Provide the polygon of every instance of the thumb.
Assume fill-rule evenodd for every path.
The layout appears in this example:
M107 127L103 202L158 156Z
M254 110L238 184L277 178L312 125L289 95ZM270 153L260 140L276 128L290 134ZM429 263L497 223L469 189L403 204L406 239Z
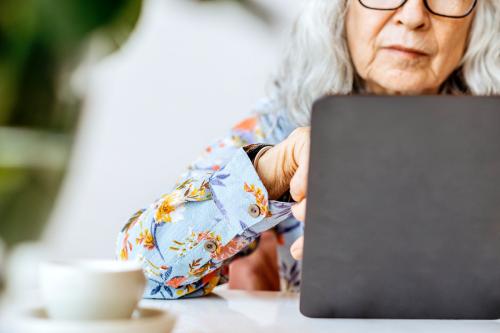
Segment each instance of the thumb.
M303 256L303 244L304 238L305 237L301 236L293 243L290 249L290 252L292 256L295 260L301 260Z
M292 213L295 218L300 221L305 222L306 212L307 199L304 199L299 202L293 205L291 208Z
M307 189L307 185L308 167L307 163L302 163L298 168L290 181L290 194L295 202L299 202L306 197Z

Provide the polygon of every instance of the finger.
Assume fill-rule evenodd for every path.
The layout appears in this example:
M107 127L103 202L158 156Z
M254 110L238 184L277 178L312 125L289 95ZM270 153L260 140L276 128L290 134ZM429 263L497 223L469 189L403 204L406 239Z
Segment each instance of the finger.
M297 202L301 201L302 199L306 197L307 189L308 174L309 164L309 139L306 142L302 144L301 148L298 149L299 153L298 161L299 165L292 178L290 181L290 193L293 199Z
M291 208L292 213L295 218L300 221L305 222L306 210L306 200L308 199L303 199L303 200L293 205Z
M305 237L301 236L293 243L290 249L290 252L292 256L295 260L302 260L303 254L303 242L304 238Z
M306 197L307 189L307 180L308 168L307 163L300 165L290 182L290 194L295 202L299 202Z

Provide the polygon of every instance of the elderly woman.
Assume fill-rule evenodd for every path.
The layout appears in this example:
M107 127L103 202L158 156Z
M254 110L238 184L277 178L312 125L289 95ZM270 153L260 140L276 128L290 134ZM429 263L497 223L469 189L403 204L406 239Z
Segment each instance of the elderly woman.
M117 254L122 260L141 260L149 282L144 296L150 298L177 298L208 294L216 285L227 282L229 264L236 258L253 251L265 230L273 230L277 236L279 264L268 264L268 267L280 267L281 288L297 289L300 282L300 261L302 254L302 230L307 199L307 175L309 140L308 126L311 106L314 100L326 94L456 94L491 95L500 93L500 0L308 0L294 27L291 41L279 75L275 80L270 97L259 104L253 114L233 127L227 136L208 146L202 156L192 164L170 192L133 215L119 235ZM256 271L264 277L270 272ZM260 256L273 256L264 252Z

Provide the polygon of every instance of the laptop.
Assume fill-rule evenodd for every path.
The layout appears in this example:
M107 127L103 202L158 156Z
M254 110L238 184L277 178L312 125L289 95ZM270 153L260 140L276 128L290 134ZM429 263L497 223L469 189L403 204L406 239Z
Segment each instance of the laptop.
M434 96L402 97L388 96L329 96L316 101L313 107L311 123L311 144L307 210L304 234L305 240L300 301L300 310L305 316L324 318L473 319L500 319L500 97Z

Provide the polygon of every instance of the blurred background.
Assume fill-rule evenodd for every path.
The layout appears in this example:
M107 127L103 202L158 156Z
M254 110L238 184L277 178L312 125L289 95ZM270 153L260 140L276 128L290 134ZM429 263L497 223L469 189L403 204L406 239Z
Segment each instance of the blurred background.
M300 6L300 1L228 0L59 0L1 0L0 5L0 275L4 293L28 293L34 286L33 271L42 259L113 258L117 232L132 213L171 189L175 180L207 143L227 133L232 125L249 114L258 100L264 96L272 74L276 71L288 32Z

